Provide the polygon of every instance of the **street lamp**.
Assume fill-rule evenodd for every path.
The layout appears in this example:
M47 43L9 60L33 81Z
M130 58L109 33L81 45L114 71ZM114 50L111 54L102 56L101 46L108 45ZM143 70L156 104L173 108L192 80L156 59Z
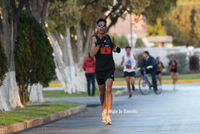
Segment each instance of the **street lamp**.
M130 12L130 27L131 39L131 43L130 44L132 48L133 45L133 39L132 35L133 37L132 32L132 14Z

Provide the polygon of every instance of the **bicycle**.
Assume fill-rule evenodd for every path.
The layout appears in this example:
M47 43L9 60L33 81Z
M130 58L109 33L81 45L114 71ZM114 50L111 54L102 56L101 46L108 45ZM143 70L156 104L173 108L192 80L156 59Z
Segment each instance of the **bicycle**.
M143 69L144 71L144 76L141 77L139 81L139 89L141 93L141 94L146 95L148 95L150 91L153 86L153 83L149 81L148 76L150 76L150 74L147 74L145 69ZM159 95L162 91L162 86L160 78L157 76L156 75L157 86L157 90L154 90L155 94Z

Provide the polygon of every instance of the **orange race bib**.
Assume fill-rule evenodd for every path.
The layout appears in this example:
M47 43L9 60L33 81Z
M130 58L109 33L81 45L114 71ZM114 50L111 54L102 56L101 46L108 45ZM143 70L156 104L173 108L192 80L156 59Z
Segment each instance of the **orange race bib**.
M100 50L101 54L110 54L111 52L111 48L109 46L108 48L104 47L106 48L101 48L101 52Z

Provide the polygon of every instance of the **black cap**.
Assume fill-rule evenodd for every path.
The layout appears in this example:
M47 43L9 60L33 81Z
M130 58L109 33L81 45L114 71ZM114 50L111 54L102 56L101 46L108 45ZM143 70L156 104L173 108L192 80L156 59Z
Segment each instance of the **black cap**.
M130 46L126 46L125 49L130 48L131 50L131 47Z
M148 51L144 51L144 54L145 52L148 56L149 54L149 52Z
M96 23L98 24L98 23L102 21L106 23L105 24L107 23L106 19L105 19L102 18L98 19Z

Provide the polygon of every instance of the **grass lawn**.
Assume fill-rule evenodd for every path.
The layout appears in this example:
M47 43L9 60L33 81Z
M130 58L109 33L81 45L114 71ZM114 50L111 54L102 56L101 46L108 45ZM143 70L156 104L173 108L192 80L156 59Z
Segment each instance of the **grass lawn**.
M81 92L78 94L64 94L66 93L62 90L63 91L43 91L43 94L44 98L57 98L72 97L88 97L88 96L87 92ZM100 93L99 90L95 90L95 96L99 96ZM118 91L118 90L122 90L124 88L121 88L117 89L113 89L112 92L114 93Z
M31 104L26 106L28 107L22 108L17 108L13 111L9 112L0 112L0 127L12 124L19 122L20 122L31 119L44 116L50 114L61 111L78 106L80 104L75 103L63 102L60 103L56 102L57 103L53 103L35 104Z
M189 79L200 79L200 73L195 73L197 74L180 74L178 79L180 80ZM171 75L164 75L162 78L162 80L171 80ZM121 77L122 78L115 78L115 81L118 82L120 81L121 82L125 81L125 78ZM60 83L59 80L55 80L57 81L53 81L49 84L59 84ZM140 78L138 77L137 76L136 81L139 81Z
M200 73L196 73L198 74L180 74L178 77L179 80L190 79L200 79ZM172 80L171 75L164 75L163 77L162 75L162 80L171 80L171 78ZM116 79L114 80L120 82L118 81L122 82L120 81L125 81L125 78L114 78ZM137 76L136 81L139 81L140 78L139 79Z

